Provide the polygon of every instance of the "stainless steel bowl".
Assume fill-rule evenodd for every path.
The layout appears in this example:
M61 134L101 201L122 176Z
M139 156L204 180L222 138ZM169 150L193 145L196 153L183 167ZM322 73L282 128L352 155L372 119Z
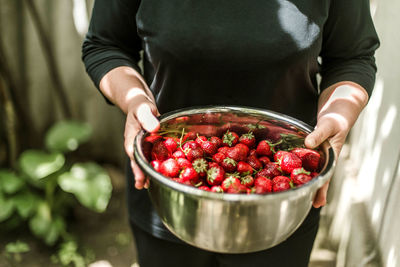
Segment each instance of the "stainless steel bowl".
M313 199L317 191L333 174L335 159L334 153L328 142L321 145L320 149L325 159L319 175L307 184L291 190L263 195L227 194L221 194L204 191L172 181L154 170L149 163L147 147L143 143L143 139L148 134L142 130L135 138L135 160L142 170L150 179L149 195L162 221L169 230L182 240L194 246L211 251L225 253L243 253L259 251L275 246L286 239L301 225L311 208ZM312 131L312 127L291 117L265 110L245 107L229 106L215 106L180 110L160 116L161 129L179 132L183 129L199 132L204 135L220 134L228 129L245 133L251 127L259 138L277 139L280 133L290 134L302 138Z

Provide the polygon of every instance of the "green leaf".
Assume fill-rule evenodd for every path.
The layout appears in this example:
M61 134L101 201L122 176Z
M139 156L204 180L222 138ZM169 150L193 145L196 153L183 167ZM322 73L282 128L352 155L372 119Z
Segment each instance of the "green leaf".
M29 192L23 192L25 193L20 193L16 195L12 198L12 201L18 213L21 217L25 219L29 217L33 212L33 211L37 209L39 202L39 197Z
M35 180L39 180L46 177L51 174L59 170L64 166L65 160L64 156L59 153L47 153L43 151L37 150L27 150L22 153L19 159L19 163L21 168L26 175Z
M45 144L48 149L52 151L67 152L76 150L79 146L81 144L89 140L92 130L89 124L77 121L60 121L50 128L46 135L45 140Z
M23 186L25 182L13 172L11 170L1 169L0 170L0 189L4 192L8 194L12 194L16 192L23 187Z
M30 251L30 248L28 244L24 242L19 241L15 241L17 242L8 243L5 247L6 252L9 253L22 253Z
M58 183L64 191L74 194L80 203L86 207L98 212L103 212L106 208L111 197L112 187L110 179L107 173L102 167L95 163L81 163L73 165L70 172L67 172L59 176Z
M7 220L12 214L14 210L14 206L13 202L9 199L7 199L0 194L0 222Z
M53 218L51 212L49 205L45 202L40 202L36 214L30 219L29 224L31 230L33 234L43 239L47 245L54 245L59 238L60 234L65 228L65 224L64 219L58 216Z

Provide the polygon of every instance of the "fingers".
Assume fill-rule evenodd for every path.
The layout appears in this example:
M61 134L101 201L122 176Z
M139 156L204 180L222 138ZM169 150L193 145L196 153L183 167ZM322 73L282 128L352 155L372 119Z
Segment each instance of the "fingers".
M146 101L139 104L136 108L131 111L127 113L127 117L125 127L125 131L124 136L125 140L124 144L125 150L131 161L132 170L134 174L135 180L135 188L140 189L147 188L149 185L149 183L145 176L139 167L135 162L134 157L134 140L139 131L143 128L149 132L153 132L158 130L160 126L159 122L155 116L158 112L156 108L152 103Z
M313 201L313 205L315 208L319 208L326 205L327 194L329 185L329 181L323 185L317 192L315 197Z
M315 129L315 130L308 135L305 140L305 145L309 148L314 148L318 146L330 137L334 135L335 131L331 121L329 120L320 120Z

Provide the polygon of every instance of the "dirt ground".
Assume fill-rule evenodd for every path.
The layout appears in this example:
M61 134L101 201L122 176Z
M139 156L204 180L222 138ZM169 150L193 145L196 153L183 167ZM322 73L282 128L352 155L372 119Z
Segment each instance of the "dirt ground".
M88 255L87 257L91 259L88 267L139 267L136 261L136 255L135 246L128 223L127 213L125 199L125 187L123 175L120 171L112 167L107 167L111 175L114 188L112 197L108 207L105 213L99 214L89 211L82 207L78 207L75 212L75 218L72 222L70 230L75 234L78 239L83 254ZM45 266L54 267L58 267L62 265L56 264L50 259L55 252L55 250L49 248L39 242L29 234L29 230L28 229L15 233L10 233L0 237L0 267L41 267ZM312 255L311 263L309 267L334 267L336 262L334 252L322 248L324 233L324 224L322 220L320 229ZM10 242L14 242L19 240L29 244L30 248L29 252L21 254L21 258L18 262L7 257L4 251L5 245Z

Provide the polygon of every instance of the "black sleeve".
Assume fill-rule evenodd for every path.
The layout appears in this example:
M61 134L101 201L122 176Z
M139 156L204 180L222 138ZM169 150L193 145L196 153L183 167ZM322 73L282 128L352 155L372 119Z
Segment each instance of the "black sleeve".
M95 0L88 32L82 46L82 58L85 64L86 70L98 89L100 81L105 74L114 68L121 66L128 66L132 67L141 73L137 64L140 59L139 51L141 50L141 41L137 34L136 19L135 21L136 13L140 0Z
M369 0L332 0L329 12L329 16L324 26L322 50L320 55L322 59L321 70L321 90L325 89L335 83L343 81L352 81L362 86L371 96L375 80L376 68L374 54L375 50L379 47L379 42L370 13Z

